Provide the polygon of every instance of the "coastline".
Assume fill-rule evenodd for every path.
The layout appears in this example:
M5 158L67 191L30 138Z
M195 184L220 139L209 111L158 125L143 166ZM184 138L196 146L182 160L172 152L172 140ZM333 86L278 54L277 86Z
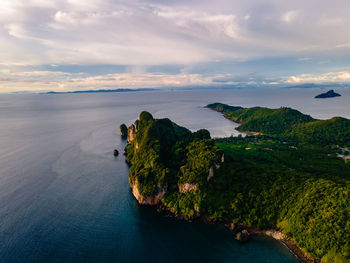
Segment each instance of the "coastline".
M226 229L234 234L238 232L237 227L240 231L247 230L251 236L265 236L270 237L278 241L284 245L300 262L305 263L319 263L320 261L310 255L302 248L298 246L294 239L287 236L279 230L274 229L262 230L252 227L244 226L246 225L235 223L236 227L232 228L232 223L225 222L221 221L212 220L204 216L200 216L196 218L189 218L183 215L174 213L172 210L162 204L158 204L156 210L164 216L186 221L190 223L195 222L201 222L199 223L218 225L225 227Z
M257 132L247 131L243 130L239 130L239 128L241 126L236 127L235 130L236 130L242 134L244 134L246 136L254 136L261 135L261 133ZM237 124L243 125L242 124L244 123L242 122L231 119L228 117L222 112L220 112L224 118L233 122Z
M282 243L298 260L304 263L315 263L319 262L319 261L312 257L303 249L296 244L295 240L289 237L288 237L283 233L277 230L272 229L270 230L266 230L248 229L252 235L262 235L271 237L276 240Z

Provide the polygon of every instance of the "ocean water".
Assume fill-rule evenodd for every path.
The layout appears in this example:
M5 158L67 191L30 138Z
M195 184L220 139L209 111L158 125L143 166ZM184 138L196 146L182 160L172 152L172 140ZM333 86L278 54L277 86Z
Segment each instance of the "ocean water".
M298 261L280 242L267 238L257 238L246 244L241 244L234 240L233 235L221 227L184 222L162 216L152 208L139 206L130 192L128 185L128 168L122 155L116 158L112 155L114 147L122 151L126 143L119 135L119 127L121 123L131 124L142 110L148 110L156 117L168 117L177 123L193 130L207 128L214 137L238 135L234 129L237 125L225 119L220 114L202 107L208 103L220 101L234 105L249 106L259 105L272 107L291 106L320 119L338 116L350 117L350 90L341 91L343 97L324 100L312 99L320 90L297 90L253 90L160 91L120 93L44 95L34 94L0 95L0 262L174 262L281 262L290 263Z

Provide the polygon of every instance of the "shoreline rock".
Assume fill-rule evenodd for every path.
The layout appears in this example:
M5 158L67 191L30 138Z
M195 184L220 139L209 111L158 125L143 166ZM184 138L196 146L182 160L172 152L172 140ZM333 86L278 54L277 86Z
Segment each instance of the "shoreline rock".
M236 239L237 240L243 243L249 241L251 239L251 235L248 231L248 230L245 229L243 230L242 231L237 233L235 237Z

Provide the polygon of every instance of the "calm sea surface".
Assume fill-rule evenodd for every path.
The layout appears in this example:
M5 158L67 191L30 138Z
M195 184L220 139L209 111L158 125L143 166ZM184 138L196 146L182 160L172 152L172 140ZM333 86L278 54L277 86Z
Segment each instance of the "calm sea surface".
M315 117L324 119L334 116L350 117L350 90L342 90L343 97L324 100L312 99L320 90L314 89L291 89L287 90L270 90L162 91L123 93L46 95L0 95L0 262L243 262L287 262L298 262L282 244L267 238L257 238L253 241L243 245L235 241L231 233L219 227L199 224L192 224L161 216L152 208L140 207L131 194L128 185L128 168L122 155L116 158L112 154L114 147L122 151L126 143L120 138L118 126L122 123L131 124L142 110L148 110L156 117L168 117L177 123L193 130L206 128L216 137L237 134L234 124L215 112L202 107L208 103L217 101L242 106L291 106Z

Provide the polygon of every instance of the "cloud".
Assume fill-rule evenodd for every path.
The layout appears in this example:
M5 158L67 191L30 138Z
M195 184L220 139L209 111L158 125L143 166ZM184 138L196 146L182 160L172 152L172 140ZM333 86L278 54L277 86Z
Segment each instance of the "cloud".
M320 4L317 0L304 1L298 0L288 3L271 0L262 2L257 0L232 2L221 0L216 3L209 1L160 1L142 0L138 1L86 0L53 0L49 1L37 0L1 0L0 5L0 32L1 48L9 48L7 56L0 54L0 58L7 63L56 64L91 64L102 63L107 64L130 65L185 64L202 63L219 60L244 60L270 56L300 56L300 53L329 51L344 43L350 43L350 34L344 34L349 27L350 3L344 0Z
M176 74L152 73L125 73L111 74L92 76L87 76L82 73L74 73L46 71L33 71L23 72L8 70L1 70L2 76L0 74L0 92L29 91L46 91L53 90L68 91L79 90L102 89L106 89L129 88L133 89L142 88L179 87L194 86L199 86L215 84L214 79L223 76L219 74L207 76L199 74L186 74L182 73Z
M291 11L289 11L283 14L282 17L282 21L286 22L287 23L291 23L297 18L298 12L299 11L293 10Z
M343 83L350 82L350 72L346 71L342 71L344 72L331 72L318 75L306 74L301 74L297 76L291 76L287 78L286 83L290 84L309 83Z
M349 66L350 48L350 34L346 34L350 25L350 2L346 0L327 1L323 0L293 1L261 0L218 0L214 2L207 0L140 0L134 1L114 0L0 0L0 70L8 70L2 72L0 91L18 88L23 89L76 89L92 87L138 87L142 85L153 87L163 85L203 85L219 83L264 83L274 85L278 83L296 83L319 78L344 80L344 76L323 76L310 74L316 72L345 71ZM46 65L88 67L106 65L116 65L134 70L120 73L112 72L71 75L68 69L56 74L44 69ZM167 67L177 67L181 73L171 75L163 69ZM160 76L153 73L152 68L160 69ZM253 71L259 72L254 78L248 74ZM323 64L319 61L326 61L330 63ZM118 79L122 73L124 79ZM300 72L311 73L307 75ZM280 76L292 76L286 78Z
M337 43L336 48L350 48L350 43L344 43L340 44L338 44Z
M296 60L301 61L309 61L313 59L309 57L301 57L303 58L299 58Z

